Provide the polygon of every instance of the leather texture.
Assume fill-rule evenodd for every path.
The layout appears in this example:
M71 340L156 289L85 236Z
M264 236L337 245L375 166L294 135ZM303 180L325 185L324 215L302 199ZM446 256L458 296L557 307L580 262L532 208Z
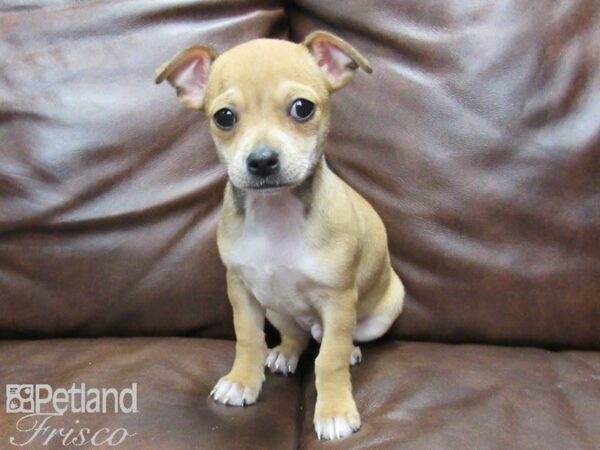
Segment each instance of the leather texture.
M219 164L201 113L186 110L177 102L171 87L154 85L154 70L181 49L199 42L210 43L218 52L253 38L268 36L285 38L283 7L280 3L247 1L219 2L126 1L103 2L14 2L4 3L0 15L0 297L0 337L200 334L204 336L233 337L231 314L225 293L224 270L216 251L215 232L224 185L224 168Z
M138 382L140 414L66 415L62 427L79 420L92 427L125 427L138 434L119 449L445 449L600 449L600 162L600 3L596 0L553 1L486 0L318 1L187 0L35 1L8 0L0 3L0 339L0 405L5 405L6 383L46 383L58 388L72 383L116 387ZM298 40L314 29L326 29L349 41L372 63L373 75L360 74L333 98L332 125L327 154L331 167L370 201L386 223L393 264L408 289L404 312L383 341L363 347L363 363L351 372L363 426L359 433L339 443L318 444L311 426L315 392L310 353L301 362L301 373L289 378L269 375L257 405L242 409L215 405L207 396L213 384L230 368L235 344L223 270L214 242L226 173L217 158L202 114L180 107L170 86L154 86L154 70L180 49L195 44L211 45L219 52L258 36ZM0 448L7 446L18 417L0 408Z
M358 74L354 82L335 96L328 155L331 166L372 203L386 222L394 264L408 290L405 310L391 335L407 339L523 344L597 349L600 344L600 241L599 132L600 38L597 2L446 2L386 2L369 9L360 1L348 1L343 8L317 1L288 5L291 38L298 40L315 27L329 29L350 41L372 61L374 75ZM223 273L214 240L224 178L201 114L181 108L169 87L152 85L153 70L179 49L197 43L211 44L218 52L257 36L287 37L285 5L274 2L120 2L28 3L28 8L6 5L0 16L1 47L0 114L0 335L8 337L195 334L210 337L233 337Z
M594 0L570 2L427 0L380 2L346 1L341 9L336 2L300 1L290 10L290 38L297 41L314 29L328 29L352 43L369 59L374 71L372 77L361 73L335 97L329 151L331 166L374 205L386 223L394 265L407 287L408 297L392 337L441 341L541 345L553 347L600 348L600 80L600 3Z
M356 402L361 415L362 426L359 432L341 441L326 443L328 449L351 450L373 449L384 450L535 449L571 449L592 450L600 447L600 432L598 428L598 404L600 400L600 353L579 351L555 352L531 348L512 348L491 346L388 342L362 347L363 363L351 369ZM300 449L323 449L323 443L316 440L311 424L316 395L313 378L307 378L303 391L305 413Z
M356 401L362 417L362 427L358 433L342 441L324 444L333 449L391 449L440 450L512 448L594 450L600 446L600 435L597 424L600 395L600 355L596 352L558 352L529 348L391 342L362 346L363 363L351 369ZM138 382L138 414L69 414L54 419L53 426L84 426L92 429L125 427L134 436L115 448L121 449L315 449L324 446L316 440L312 426L315 396L314 375L310 372L290 377L268 374L258 404L244 408L228 407L215 404L208 394L216 380L228 370L233 358L233 342L206 339L161 338L104 338L30 341L6 341L0 344L0 382L45 383L57 388L83 382L89 386L124 388ZM15 434L15 424L21 414L3 414L0 424L0 437L3 443ZM47 448L64 448L55 439Z
M234 342L222 340L174 338L159 338L112 338L0 342L0 380L4 397L4 383L8 382L50 384L54 389L67 388L85 382L87 387L124 389L137 382L137 413L96 413L74 414L68 413L61 417L55 417L48 423L49 427L99 430L102 426L114 430L122 427L135 436L125 439L123 443L114 447L104 446L99 448L116 448L124 450L157 449L292 449L298 446L298 412L300 405L300 385L297 378L268 375L261 394L261 402L245 408L227 407L216 404L208 395L216 381L227 372L233 362ZM6 414L3 409L0 415L0 448L19 448L7 445L11 436L19 443L23 443L32 433L16 432L16 422L23 414ZM60 437L50 440L47 446L42 446L43 439L37 437L32 443L21 448L64 449ZM84 448L97 448L89 445Z

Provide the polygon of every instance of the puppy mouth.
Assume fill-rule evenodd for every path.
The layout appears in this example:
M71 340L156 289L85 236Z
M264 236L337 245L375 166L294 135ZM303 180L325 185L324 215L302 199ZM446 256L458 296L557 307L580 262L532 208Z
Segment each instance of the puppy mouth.
M255 191L267 193L279 191L287 187L292 187L294 183L288 183L277 180L260 180L250 184L245 188L248 190Z
M230 181L239 189L255 192L266 193L275 193L287 189L292 189L299 186L312 176L320 159L310 164L298 174L292 177L287 177L280 173L271 174L264 177L246 174L243 180L236 180L236 178L230 176Z

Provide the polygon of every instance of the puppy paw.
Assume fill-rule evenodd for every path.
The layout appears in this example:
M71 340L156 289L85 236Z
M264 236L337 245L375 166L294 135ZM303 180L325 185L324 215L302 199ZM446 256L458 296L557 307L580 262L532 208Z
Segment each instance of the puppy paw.
M269 368L272 373L280 373L286 375L294 374L298 364L300 355L298 352L294 352L279 345L269 350L265 362L265 366Z
M219 380L211 392L210 395L214 400L225 405L238 406L247 406L255 403L260 391L262 383L246 383L235 380L226 375Z
M313 423L316 434L320 440L334 440L344 438L359 430L361 424L360 417L354 406L355 409L331 415L315 415Z
M352 366L360 364L362 360L362 353L360 347L356 346L355 346L352 351L350 357L350 365Z

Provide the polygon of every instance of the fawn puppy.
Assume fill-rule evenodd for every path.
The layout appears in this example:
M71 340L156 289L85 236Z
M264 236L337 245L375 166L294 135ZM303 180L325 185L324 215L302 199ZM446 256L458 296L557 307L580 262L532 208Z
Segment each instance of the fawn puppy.
M311 336L321 344L315 364L317 396L314 419L315 432L322 439L340 439L359 429L361 421L352 394L349 364L360 361L360 349L352 342L373 340L384 334L401 312L404 295L403 285L391 266L385 228L380 218L367 201L330 170L324 156L324 145L329 127L330 95L347 84L357 69L372 72L367 60L344 40L325 32L318 31L311 34L300 44L274 39L257 39L235 47L218 56L212 49L198 45L181 51L157 71L157 84L165 80L176 88L178 98L185 106L202 111L209 117L210 129L221 161L226 165L228 176L218 234L218 247L227 271L227 288L234 315L234 323L237 341L235 359L230 372L218 381L210 395L219 403L245 406L255 402L264 380L264 364L273 372L292 373ZM273 349L267 349L263 330L265 317L280 331L282 343Z

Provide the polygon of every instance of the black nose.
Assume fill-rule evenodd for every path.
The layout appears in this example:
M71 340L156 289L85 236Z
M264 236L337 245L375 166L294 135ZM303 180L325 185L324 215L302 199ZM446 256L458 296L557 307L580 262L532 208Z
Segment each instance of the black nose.
M250 153L247 159L247 170L253 175L260 177L266 177L274 174L278 172L280 168L279 158L279 154L275 151L271 149L260 149Z

